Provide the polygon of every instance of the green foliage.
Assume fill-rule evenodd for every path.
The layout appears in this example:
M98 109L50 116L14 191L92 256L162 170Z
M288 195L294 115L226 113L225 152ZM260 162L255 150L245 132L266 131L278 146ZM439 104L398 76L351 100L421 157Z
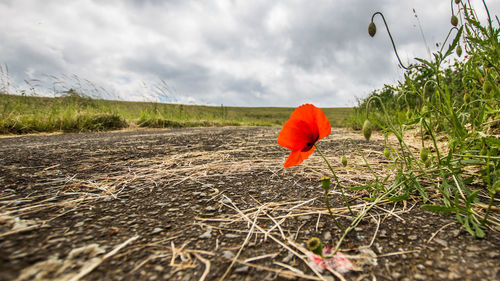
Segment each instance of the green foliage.
M490 18L486 26L479 22L474 9L465 2L455 1L458 5L459 13L453 16L451 29L441 49L433 54L433 60L416 58L417 63L411 65L407 68L403 79L395 85L387 85L360 102L349 121L353 127L359 129L367 117L388 135L393 134L399 143L397 147L388 146L384 152L385 157L391 157L393 167L397 171L394 184L398 186L387 199L407 198L409 194L418 194L424 203L429 201L429 194L439 194L439 199L432 199L431 203L423 205L424 209L445 214L454 213L457 219L471 235L480 238L485 236L484 230L489 225L499 225L498 220L489 219L496 192L496 187L500 185L499 173L500 169L500 86L500 26L494 26ZM407 130L419 131L421 144L420 155L408 147L404 136ZM372 189L372 199L385 190L377 177L375 183L363 186ZM448 37L454 33L453 41L447 46ZM439 141L448 142L445 146L438 146ZM487 208L478 208L479 204ZM467 55L461 56L464 50ZM461 19L461 26L457 19Z
M283 125L295 108L275 107L245 107L205 106L141 102L133 102L102 100L88 97L71 88L58 97L52 98L22 95L9 95L0 93L0 134L18 134L59 131L71 132L112 130L132 126L159 128L203 127L222 126L239 126L243 125L264 126ZM334 127L346 126L346 118L352 112L352 108L327 108L322 109Z

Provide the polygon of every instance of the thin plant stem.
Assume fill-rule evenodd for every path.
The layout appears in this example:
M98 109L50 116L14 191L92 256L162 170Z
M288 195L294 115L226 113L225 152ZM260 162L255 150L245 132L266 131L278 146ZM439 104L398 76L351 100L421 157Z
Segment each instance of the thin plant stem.
M487 223L489 214L490 214L493 203L495 196L491 191L490 193L490 199L487 210L486 209L485 215L482 221L482 224L485 225Z
M374 177L378 180L378 177L374 171L364 155L361 151L357 143L355 142L350 138L346 138L343 143L343 148L344 148L347 141L350 141L354 146L359 155L360 155L370 171Z
M401 67L407 70L408 68L404 65L400 59L392 36L388 26L385 19L384 15L380 12L375 12L372 16L372 23L374 19L374 18L377 14L381 16L383 20L385 26L391 41L395 54L398 60Z
M485 225L488 219L489 213L490 213L493 202L493 200L495 196L493 187L491 186L490 167L490 161L489 154L488 152L488 157L486 160L486 179L488 187L489 191L490 190L489 194L490 196L490 200L488 205L488 209L486 210L485 215L482 221L482 224Z
M377 204L389 194L398 187L404 183L404 181L400 182L400 183L393 186L383 194L375 199L375 200L358 215L351 224L346 230L341 237L337 243L335 248L332 254L332 256L336 254L340 248L341 245L343 241L349 232L356 228L361 221L362 219L367 213L372 208Z
M355 216L345 195L343 189L337 176L330 164L329 162L321 151L317 146L316 143L314 146L319 153L320 155L326 163L329 169L332 173L339 189L349 211L352 216ZM329 205L328 198L328 196L326 196L327 203L327 207Z
M324 188L325 193L324 194L326 205L330 216L333 220L336 225L341 231L343 233L345 233L345 230L339 223L335 218L331 210L330 204L329 201L329 195L328 197L329 190L328 188Z
M489 10L484 0L482 0L484 6L487 13L489 26L490 28L491 31L492 29L492 22Z

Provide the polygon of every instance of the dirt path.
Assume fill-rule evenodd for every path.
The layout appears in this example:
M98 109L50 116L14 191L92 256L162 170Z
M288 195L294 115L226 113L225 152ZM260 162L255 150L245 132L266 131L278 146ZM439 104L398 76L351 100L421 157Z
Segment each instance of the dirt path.
M321 280L304 262L303 246L310 237L316 236L331 244L341 235L327 215L318 178L329 172L316 154L298 167L284 170L281 165L289 152L275 144L279 128L239 127L235 128L210 128L14 137L0 139L0 280L218 280L222 277L226 280ZM420 210L418 204L410 200L404 204L384 204L372 209L371 213L347 238L341 249L345 255L356 255L369 249L375 255L360 265L360 270L344 274L345 280L433 280L500 280L500 234L491 230L483 240L475 240L456 224L452 215L444 216ZM343 186L363 184L370 176L360 157L348 146L349 165L345 169L339 164L343 138L352 137L367 153L369 162L378 164L380 176L391 172L383 169L383 139L377 135L367 144L358 133L336 128L320 145L337 171ZM347 226L351 220L339 199L337 191L333 190L331 195L335 212L341 215L340 223ZM357 192L349 190L348 195L360 210L363 206ZM338 279L325 271L321 277L327 280Z

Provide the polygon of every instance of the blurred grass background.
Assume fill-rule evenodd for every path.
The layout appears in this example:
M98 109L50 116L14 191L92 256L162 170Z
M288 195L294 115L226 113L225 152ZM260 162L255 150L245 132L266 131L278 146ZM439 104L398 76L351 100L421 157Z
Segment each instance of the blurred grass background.
M83 132L113 130L132 127L169 128L219 126L278 126L287 121L294 108L282 107L240 107L191 105L151 102L134 102L107 100L89 97L72 89L70 89L57 97L45 97L0 93L0 134L19 134L60 131L67 132ZM330 121L333 127L347 126L348 116L353 112L353 108L323 108L324 113Z

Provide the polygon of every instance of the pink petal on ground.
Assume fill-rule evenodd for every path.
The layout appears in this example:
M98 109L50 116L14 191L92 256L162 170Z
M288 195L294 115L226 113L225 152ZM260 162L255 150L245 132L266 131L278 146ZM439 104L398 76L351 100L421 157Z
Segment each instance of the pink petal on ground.
M347 273L355 267L342 253L338 252L333 256L328 256L333 252L331 247L324 247L323 253L326 258L323 258L311 252L308 252L307 255L309 261L309 265L315 269L321 274L325 269L329 270L333 270L340 273Z
M324 259L325 268L326 267L327 267L336 271L343 274L348 272L353 269L354 265L341 253L337 252L335 256Z

